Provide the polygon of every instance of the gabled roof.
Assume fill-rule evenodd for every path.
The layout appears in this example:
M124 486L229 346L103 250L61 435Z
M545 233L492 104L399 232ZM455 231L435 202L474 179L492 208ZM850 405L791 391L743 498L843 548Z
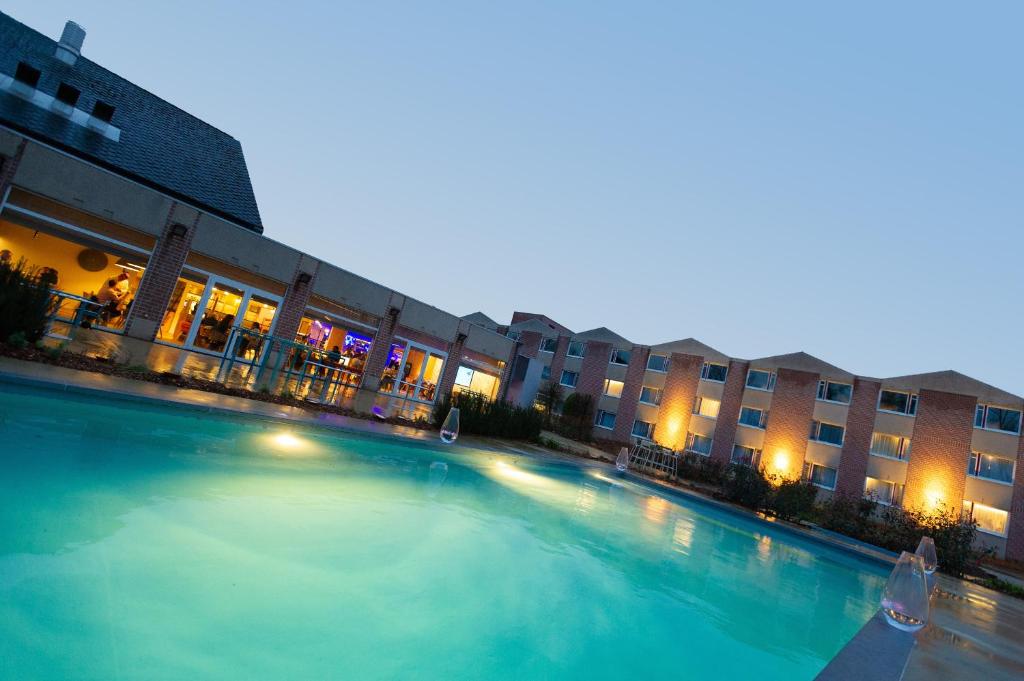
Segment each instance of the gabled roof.
M599 327L594 329L581 332L573 336L573 340L606 342L616 347L623 348L631 348L633 344L627 339L605 327Z
M490 318L481 311L477 311L466 315L461 318L466 321L491 330L496 330L499 325L496 321Z
M901 376L883 379L883 387L902 389L910 391L924 389L974 396L985 402L991 402L1020 408L1023 401L1021 397L953 370L941 371Z
M568 328L545 315L538 313L531 313L518 311L514 311L512 319L510 323L513 326L532 319L536 319L541 321L550 327L550 330L557 332L558 335L572 335L572 331Z
M686 354L703 357L707 359L715 360L727 364L730 358L725 354L693 338L689 338L666 342L651 346L651 352L655 354L668 355L675 353Z
M54 57L57 42L0 12L0 73L13 77L20 60L41 71L37 90L53 97L62 81L81 91L76 108L90 112L98 99L116 107L110 124L121 130L118 141L0 89L0 124L240 225L262 234L263 228L243 153L236 139L80 55L73 67ZM173 48L167 58L173 59Z
M833 378L853 381L854 374L824 361L805 352L799 352L761 358L749 361L751 368L761 367L770 369L777 368L786 368L818 374L824 378Z
M567 335L552 327L540 318L531 318L511 324L508 329L511 331L531 331L536 332L545 337L555 338L561 335Z

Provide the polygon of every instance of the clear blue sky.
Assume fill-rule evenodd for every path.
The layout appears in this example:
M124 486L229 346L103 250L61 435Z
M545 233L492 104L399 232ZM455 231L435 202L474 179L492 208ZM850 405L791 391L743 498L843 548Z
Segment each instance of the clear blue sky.
M1024 296L1024 94L1021 86L1023 3L759 2L658 3L614 2L178 2L12 0L4 11L55 38L69 17L88 30L83 54L241 139L268 235L460 315L479 309L502 322L516 309L544 312L576 330L605 325L642 344L693 336L734 356L752 357L804 350L857 373L881 376L954 368L1019 394L1024 393L1022 300Z

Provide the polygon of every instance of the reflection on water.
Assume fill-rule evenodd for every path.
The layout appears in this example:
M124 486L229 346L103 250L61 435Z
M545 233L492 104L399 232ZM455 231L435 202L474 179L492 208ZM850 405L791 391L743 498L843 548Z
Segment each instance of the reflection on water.
M138 671L156 664L170 678L205 676L220 678L457 678L470 668L478 678L746 677L755 668L759 678L811 678L873 612L884 576L829 550L804 545L778 531L713 510L687 507L600 471L534 464L489 453L413 446L142 406L112 406L22 391L0 393L0 434L6 475L0 478L0 655L21 678L139 678Z

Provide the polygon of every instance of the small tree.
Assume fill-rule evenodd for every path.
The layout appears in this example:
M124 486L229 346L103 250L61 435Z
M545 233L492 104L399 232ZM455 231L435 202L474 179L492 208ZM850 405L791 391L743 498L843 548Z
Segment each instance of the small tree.
M562 406L563 400L563 391L560 385L550 380L542 386L537 395L537 402L544 410L544 428L550 430L552 423L553 414Z
M54 308L55 302L52 292L54 279L27 267L23 259L16 264L0 263L0 341L8 341L13 336L21 337L25 341L32 343L42 338L45 333L49 317Z
M568 425L572 430L578 440L584 441L588 440L594 417L594 403L591 395L574 392L565 399L562 409L562 415Z

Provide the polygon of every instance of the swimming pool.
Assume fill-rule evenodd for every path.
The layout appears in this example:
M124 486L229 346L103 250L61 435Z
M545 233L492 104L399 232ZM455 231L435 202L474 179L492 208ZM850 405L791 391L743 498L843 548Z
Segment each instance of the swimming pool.
M0 679L415 679L812 678L876 610L885 575L881 568L716 509L677 500L589 469L471 450L399 443L240 418L0 384Z

